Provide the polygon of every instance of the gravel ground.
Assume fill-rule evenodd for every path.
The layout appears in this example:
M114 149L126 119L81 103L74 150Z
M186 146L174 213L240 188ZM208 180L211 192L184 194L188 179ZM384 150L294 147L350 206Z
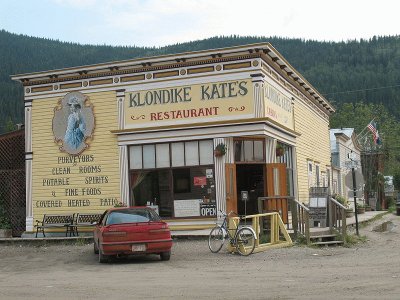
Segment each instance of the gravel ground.
M213 254L209 251L206 240L175 240L170 262L161 262L158 256L136 257L116 260L107 264L99 264L93 253L93 244L32 246L26 245L0 245L0 299L206 299L400 299L400 217L388 214L360 229L360 233L364 238L365 242L346 247L312 248L301 246L279 249L274 249L244 257L229 253L223 249L220 253ZM384 223L388 225L382 232L379 225Z

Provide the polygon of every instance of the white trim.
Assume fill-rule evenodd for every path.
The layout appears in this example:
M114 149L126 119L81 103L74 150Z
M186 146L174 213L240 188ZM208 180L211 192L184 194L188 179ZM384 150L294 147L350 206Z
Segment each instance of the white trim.
M225 174L225 159L226 155L214 158L215 180L215 189L217 209L217 214L218 218L222 218L219 212L220 211L226 212L226 197ZM226 144L227 140L224 138L214 138L214 149L218 144L222 143ZM233 151L232 147L227 149L227 151Z
M32 217L26 217L26 232L33 232L34 230L34 218Z
M234 73L229 74L223 73L213 73L203 77L189 78L181 78L178 80L173 80L173 78L167 81L161 80L162 79L143 82L140 84L134 85L130 85L126 87L126 93L137 92L137 91L158 89L174 87L179 86L186 86L205 83L209 83L229 81L245 79L251 79L250 75L251 71L246 72Z
M125 98L125 92L117 92L116 95L117 106L118 122L118 129L120 130L124 129L124 124L125 124L124 120L124 116Z
M119 158L120 180L120 189L121 197L120 201L126 205L129 205L129 170L128 151L128 147L126 146L119 146Z
M174 129L162 131L158 130L144 132L120 133L117 134L118 138L118 145L143 144L158 143L162 142L191 140L198 139L221 138L228 136L235 137L250 136L259 135L260 137L265 136L275 138L290 145L295 145L296 140L295 136L291 135L273 127L272 127L265 123L259 123L253 124L248 124L234 125L226 126L226 125L215 127L211 126L198 128L187 128L179 130L174 130Z
M26 231L33 231L33 213L32 192L32 160L26 160L25 162L26 176Z
M32 106L26 106L25 109L25 152L32 152Z

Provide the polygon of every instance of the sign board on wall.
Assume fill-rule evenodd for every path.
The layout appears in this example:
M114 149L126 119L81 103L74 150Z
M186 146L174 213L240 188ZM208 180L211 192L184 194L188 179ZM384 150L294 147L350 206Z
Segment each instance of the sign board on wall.
M116 139L109 134L110 127L114 127L118 125L113 123L117 114L116 109L111 109L104 99L115 99L115 94L111 92L95 93L83 96L77 92L66 94L62 101L58 98L49 98L32 102L32 147L34 155L32 166L32 204L34 217L40 219L45 214L101 212L121 201L120 197L119 152ZM96 118L101 118L108 128L99 123L94 131ZM103 105L108 109L100 109L94 114L93 107L99 108ZM61 140L57 141L57 136L61 136ZM67 107L71 107L68 113Z
M265 112L265 116L270 118L275 121L284 126L291 129L295 129L294 128L293 108L291 99L267 82L264 82L264 94Z
M189 217L200 216L200 203L203 201L200 199L193 199L191 200L174 200L174 212L175 217Z
M211 120L209 121L236 119L239 117L254 115L253 100L252 83L250 79L240 80L198 84L157 89L136 91L127 93L125 103L125 128L131 128L139 125L142 127L149 127L180 123L184 124L200 122L206 120Z

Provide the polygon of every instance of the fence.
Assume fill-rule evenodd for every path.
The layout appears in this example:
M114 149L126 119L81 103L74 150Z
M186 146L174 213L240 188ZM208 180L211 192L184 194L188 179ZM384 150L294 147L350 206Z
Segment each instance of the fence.
M24 130L18 130L16 131L0 135L0 207L4 215L3 218L7 220L11 227L13 236L20 236L25 230L26 207L25 202L25 147L24 145L25 141Z

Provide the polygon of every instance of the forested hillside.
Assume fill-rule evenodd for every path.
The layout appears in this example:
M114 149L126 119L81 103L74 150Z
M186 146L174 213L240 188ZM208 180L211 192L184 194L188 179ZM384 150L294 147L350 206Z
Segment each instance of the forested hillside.
M343 113L343 104L361 102L366 104L381 105L395 121L400 119L400 36L390 37L375 37L369 40L341 42L329 42L307 41L299 39L284 39L276 37L215 37L203 40L157 48L129 47L114 47L103 45L82 45L20 35L12 34L2 30L0 36L0 132L5 132L7 124L23 123L23 106L22 87L18 84L11 81L10 75L53 69L147 56L184 52L268 41L315 87L338 109L339 114ZM352 121L347 119L344 125L334 121L334 125L352 127ZM341 121L340 114L332 119ZM365 125L370 121L365 117ZM132 46L136 42L132 37Z

